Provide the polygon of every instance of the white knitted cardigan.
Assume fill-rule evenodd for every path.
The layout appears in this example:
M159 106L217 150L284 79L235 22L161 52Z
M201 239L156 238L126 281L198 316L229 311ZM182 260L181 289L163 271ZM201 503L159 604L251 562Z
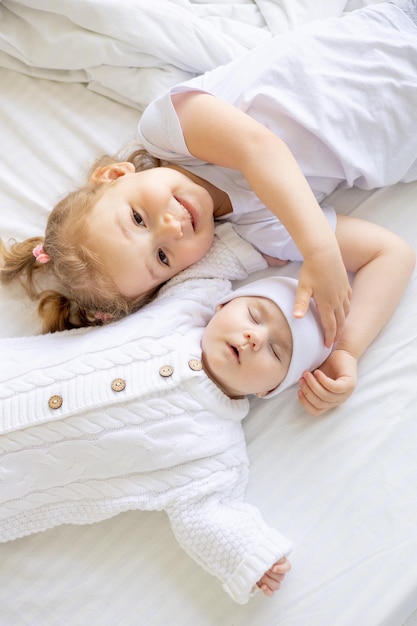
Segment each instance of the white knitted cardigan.
M101 328L70 331L43 336L0 340L0 541L5 541L67 523L80 524L96 522L130 509L166 510L178 542L199 564L222 581L224 589L239 603L244 603L257 588L255 584L273 563L290 551L290 544L281 534L266 525L257 509L242 501L248 474L248 461L241 421L249 409L248 399L231 400L200 370L202 332L220 299L232 288L228 279L243 279L249 272L266 267L263 259L252 247L238 237L229 223L218 227L214 245L203 260L167 283L154 303L119 322Z

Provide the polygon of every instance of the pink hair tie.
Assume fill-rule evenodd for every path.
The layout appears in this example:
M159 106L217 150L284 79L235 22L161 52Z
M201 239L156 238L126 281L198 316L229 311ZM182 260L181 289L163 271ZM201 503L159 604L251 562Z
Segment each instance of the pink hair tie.
M113 317L111 314L102 312L96 312L94 316L95 318L96 319L105 323L106 322L110 321L114 318Z
M35 258L39 263L43 264L47 263L51 260L50 259L49 255L45 252L42 244L38 244L33 250L32 253Z

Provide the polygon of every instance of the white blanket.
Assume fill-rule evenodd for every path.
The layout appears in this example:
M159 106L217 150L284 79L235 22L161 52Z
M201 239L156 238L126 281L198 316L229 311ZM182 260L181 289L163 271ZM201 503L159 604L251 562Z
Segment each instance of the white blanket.
M225 63L268 38L306 21L341 14L347 5L347 0L244 0L207 2L201 0L44 0L5 0L0 6L0 66L22 72L31 76L69 82L87 83L90 89L141 110L152 99L173 84Z
M417 464L416 459L417 269L393 318L361 359L358 386L352 397L334 413L314 420L303 412L292 388L268 402L256 400L244 425L251 467L246 499L258 507L269 524L280 528L293 541L292 568L279 593L270 600L259 594L246 606L235 605L221 590L216 580L195 564L177 545L164 513L131 511L92 526L65 526L0 545L0 626L128 626L169 624L187 626L417 626ZM367 0L282 0L202 2L147 0L34 0L30 3L0 0L0 129L2 152L0 164L0 237L20 239L42 233L51 205L82 181L87 167L98 154L112 153L135 137L139 109L147 98L191 69L177 66L181 53L189 64L199 61L184 36L199 24L211 31L211 39L195 34L195 41L206 58L223 50L255 45L254 32L265 38L281 26L288 29L300 21L362 6ZM329 200L339 211L378 222L405 237L417 252L417 182L374 191L340 190ZM17 287L0 287L0 337L37 333L40 321L32 304ZM133 53L129 55L116 19L128 10L130 15L140 7L141 17L127 24L143 47L136 54L149 65L133 67ZM182 41L175 54L163 56L162 48ZM122 96L135 86L135 76L140 76L139 95ZM115 37L102 32L106 18ZM232 23L241 34L226 34ZM145 22L152 10L156 20ZM58 67L65 60L75 66ZM101 90L113 99L93 92ZM123 99L136 106L124 106Z

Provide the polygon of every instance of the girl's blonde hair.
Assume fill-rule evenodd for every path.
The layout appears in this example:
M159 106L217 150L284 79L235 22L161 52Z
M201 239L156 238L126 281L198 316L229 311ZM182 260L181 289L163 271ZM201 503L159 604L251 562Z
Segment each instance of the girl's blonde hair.
M18 279L22 284L31 298L39 301L38 311L43 321L43 332L52 332L79 327L100 325L106 321L118 319L137 310L155 297L158 288L149 293L133 298L127 298L121 295L114 281L106 275L101 260L85 243L88 239L88 227L86 219L105 188L104 183L92 181L92 174L96 169L122 160L132 162L136 171L159 167L161 162L150 155L142 148L122 159L106 155L96 161L89 172L88 182L81 188L70 193L55 206L49 216L44 237L32 237L21 242L11 242L7 247L0 239L0 252L4 260L0 271L0 281L4 284L8 284ZM42 264L38 262L33 253L33 249L41 243L45 252L49 257L49 262ZM38 287L38 278L54 279L58 286L48 289Z

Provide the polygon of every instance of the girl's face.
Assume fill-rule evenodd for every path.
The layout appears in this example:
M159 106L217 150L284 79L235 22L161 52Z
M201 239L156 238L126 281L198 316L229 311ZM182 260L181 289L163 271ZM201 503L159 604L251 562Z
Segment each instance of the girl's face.
M291 361L292 351L292 335L287 321L280 308L272 301L265 297L238 297L223 305L212 318L204 331L202 343L203 360L207 374L231 397L251 394L264 395L276 388L286 376Z
M106 186L89 217L90 245L103 261L105 269L118 286L121 294L126 297L135 297L145 294L166 281L202 257L210 247L214 237L213 199L206 189L175 169L163 167L137 172L131 171L130 164L123 163L103 168L96 176L96 180L101 179Z

